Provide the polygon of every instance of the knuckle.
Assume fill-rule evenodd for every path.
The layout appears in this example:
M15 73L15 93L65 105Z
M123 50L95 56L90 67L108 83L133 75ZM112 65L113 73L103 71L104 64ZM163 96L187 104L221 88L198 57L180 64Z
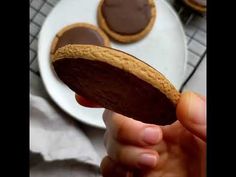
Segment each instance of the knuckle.
M117 124L116 129L114 134L114 138L118 140L122 140L124 135L124 131L125 132L127 128L126 124L127 126L125 119L123 119Z

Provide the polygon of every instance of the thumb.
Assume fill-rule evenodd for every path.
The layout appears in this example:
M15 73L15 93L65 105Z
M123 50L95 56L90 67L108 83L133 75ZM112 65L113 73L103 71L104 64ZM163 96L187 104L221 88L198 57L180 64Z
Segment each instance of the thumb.
M198 95L192 92L186 92L182 94L178 104L177 103L177 108L176 112L178 120L179 120L184 127L190 131L195 135L205 141L206 141L206 103L205 98Z

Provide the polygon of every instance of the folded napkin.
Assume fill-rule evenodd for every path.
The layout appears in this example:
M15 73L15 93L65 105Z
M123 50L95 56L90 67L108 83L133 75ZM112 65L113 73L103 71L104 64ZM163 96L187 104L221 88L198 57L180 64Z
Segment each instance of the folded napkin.
M31 156L33 159L35 155L41 157L41 161L39 160L31 169L31 177L42 176L71 176L81 176L98 175L99 167L101 159L90 140L88 136L80 129L79 124L70 117L47 101L47 100L42 97L30 94L30 151L32 152Z

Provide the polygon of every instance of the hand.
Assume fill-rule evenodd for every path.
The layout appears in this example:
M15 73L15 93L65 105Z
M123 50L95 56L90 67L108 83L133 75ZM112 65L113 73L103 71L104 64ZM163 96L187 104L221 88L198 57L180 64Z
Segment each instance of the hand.
M132 177L204 177L206 168L206 126L205 103L205 98L202 97L191 92L185 92L181 97L176 109L176 113L178 120L173 124L166 126L161 126L150 124L146 124L110 111L106 110L103 116L107 129L104 137L105 145L108 155L103 160L101 164L101 171L104 177Z

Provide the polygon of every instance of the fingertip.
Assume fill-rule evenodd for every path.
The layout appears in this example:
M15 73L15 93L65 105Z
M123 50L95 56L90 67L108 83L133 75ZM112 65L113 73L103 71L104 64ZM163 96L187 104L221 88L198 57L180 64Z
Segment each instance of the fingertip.
M157 162L158 162L159 156L158 152L154 149L153 148L155 147L144 147L136 146L125 144L123 144L117 141L109 136L108 143L106 147L107 153L110 158L114 161L118 162L118 163L130 168L137 168L141 169L152 168L156 166Z
M188 91L187 91L183 93L182 94L176 108L176 115L179 121L180 119L180 121L184 118L188 116L188 111L185 110L188 109L189 103L189 101L193 93Z
M182 94L182 95L177 106L176 115L177 113L177 118L181 121L189 121L194 124L206 124L205 115L205 100L197 94L196 94L192 92L186 92Z
M117 113L106 110L103 115L103 119L107 129L113 138L119 141L124 143L142 146L156 145L157 144L161 141L163 136L162 134L162 130L160 126L152 124L147 124L133 119L122 115Z
M142 138L141 141L145 142L144 143L144 144L149 145L154 145L161 141L163 136L163 134L161 128L158 126L153 125L155 126L153 126L147 125L147 127L143 129L141 134Z
M82 106L92 108L100 108L102 107L98 104L94 102L79 95L75 93L75 98L78 104L80 104Z
M152 153L148 152L150 153L144 153L139 155L138 162L138 167L142 169L151 168L157 167L155 166L157 165L159 158L159 154L157 153Z
M206 139L206 103L204 98L192 92L186 92L182 94L176 109L176 115L178 119L184 127L191 131L191 132L205 141Z

